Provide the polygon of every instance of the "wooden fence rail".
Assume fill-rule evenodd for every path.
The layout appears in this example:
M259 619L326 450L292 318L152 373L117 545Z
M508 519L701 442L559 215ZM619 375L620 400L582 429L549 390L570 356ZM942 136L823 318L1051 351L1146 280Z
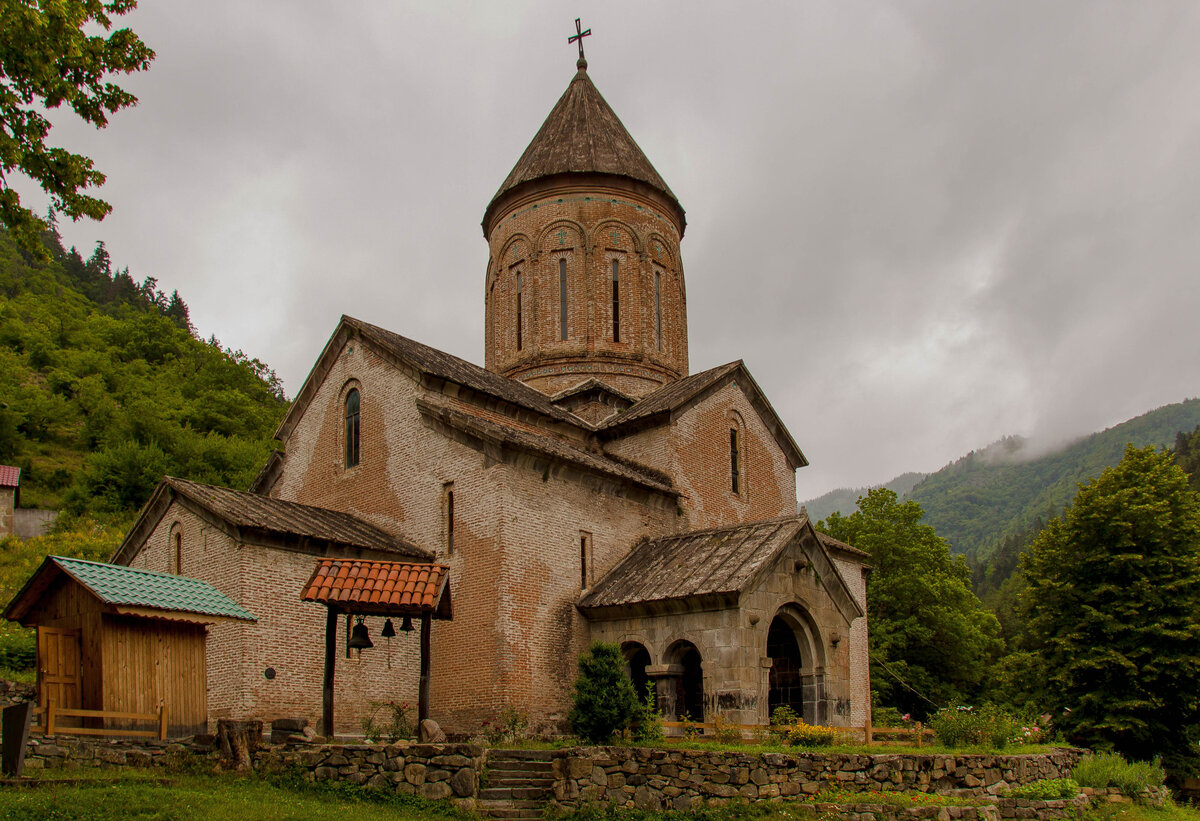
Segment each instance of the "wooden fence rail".
M42 723L30 727L30 733L40 733L49 737L60 733L65 734L157 738L164 741L167 736L167 712L165 706L160 705L156 713L147 714L57 707L54 701L50 700L46 708L38 708L33 712L42 719ZM121 720L157 723L157 730L140 730L85 727L61 726L58 720L70 717Z

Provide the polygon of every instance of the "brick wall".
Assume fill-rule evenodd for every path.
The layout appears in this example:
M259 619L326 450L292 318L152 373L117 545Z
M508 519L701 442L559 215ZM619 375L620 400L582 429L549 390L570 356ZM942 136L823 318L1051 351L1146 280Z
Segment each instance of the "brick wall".
M173 534L176 528L183 534L183 574L206 581L255 615L258 623L220 622L210 626L206 654L210 728L219 718L262 719L266 722L283 717L307 717L315 727L321 714L326 608L300 600L300 592L312 574L317 556L235 542L230 536L176 501L128 564L159 572L174 572ZM354 659L346 658L344 620L339 622L335 683L335 717L337 733L361 734L361 721L373 711L372 702L407 701L415 713L419 667L418 632L393 637L389 670L387 642L379 636L384 619L370 617L367 622L376 646ZM274 670L274 678L267 678L267 668Z

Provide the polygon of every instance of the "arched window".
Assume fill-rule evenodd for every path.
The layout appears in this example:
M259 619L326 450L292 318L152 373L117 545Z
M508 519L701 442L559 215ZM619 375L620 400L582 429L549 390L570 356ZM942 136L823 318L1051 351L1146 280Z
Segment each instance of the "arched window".
M565 257L560 257L559 262L560 307L560 340L566 341L568 337L568 313L567 290L567 263Z
M345 404L345 467L350 468L358 466L360 457L360 394L357 388L350 390L346 397Z
M741 472L741 454L739 438L739 431L736 425L731 423L729 431L730 449L731 489L734 494L740 494L742 481Z
M620 308L619 285L619 260L613 257L612 264L612 298L613 342L620 342Z
M654 280L655 296L655 321L657 344L657 349L660 353L663 349L662 340L662 311L661 288L661 276L659 271L655 271Z
M170 554L170 572L177 575L182 575L182 554L183 550L182 539L182 526L178 521L171 525L169 540Z
M521 272L517 270L517 351L521 350Z

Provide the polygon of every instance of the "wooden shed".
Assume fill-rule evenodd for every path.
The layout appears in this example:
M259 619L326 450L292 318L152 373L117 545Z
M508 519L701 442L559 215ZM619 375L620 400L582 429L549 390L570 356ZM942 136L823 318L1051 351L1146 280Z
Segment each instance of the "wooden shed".
M206 732L207 702L205 647L207 624L222 620L255 621L255 617L207 583L193 578L49 555L4 611L4 618L37 628L38 701L44 711L53 700L57 709L100 711L124 714L154 714L162 707L168 735L181 736ZM118 728L128 725L128 719L89 717L86 723Z

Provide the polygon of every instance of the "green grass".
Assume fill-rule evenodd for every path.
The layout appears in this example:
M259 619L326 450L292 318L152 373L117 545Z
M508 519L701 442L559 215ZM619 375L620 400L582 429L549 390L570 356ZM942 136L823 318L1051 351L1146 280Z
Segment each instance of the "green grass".
M0 787L0 817L12 821L196 821L241 821L245 819L323 821L384 821L423 821L430 819L465 821L474 817L445 802L432 802L410 796L400 796L343 785L306 784L296 777L245 777L217 774L189 774L175 775L152 771L124 771L62 770L34 787L18 786ZM54 783L55 779L94 778L90 784ZM172 780L170 784L154 783L163 777Z

